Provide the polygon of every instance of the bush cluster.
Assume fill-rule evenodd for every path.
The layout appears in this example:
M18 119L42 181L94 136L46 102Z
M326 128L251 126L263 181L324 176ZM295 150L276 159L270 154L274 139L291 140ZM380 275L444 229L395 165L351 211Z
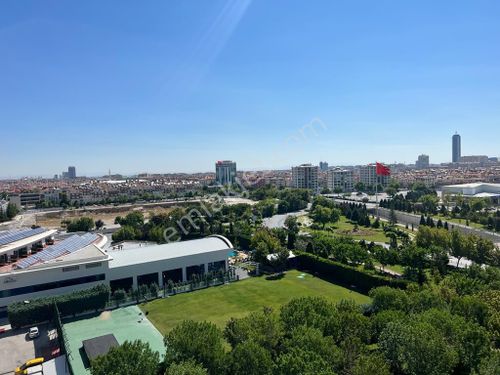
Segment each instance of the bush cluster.
M60 296L35 299L28 302L30 303L19 302L9 305L8 310L8 317L12 327L17 328L25 326L32 325L51 320L53 317L53 304L57 303L61 316L74 315L86 311L96 310L104 308L109 299L109 286L102 284L95 287Z

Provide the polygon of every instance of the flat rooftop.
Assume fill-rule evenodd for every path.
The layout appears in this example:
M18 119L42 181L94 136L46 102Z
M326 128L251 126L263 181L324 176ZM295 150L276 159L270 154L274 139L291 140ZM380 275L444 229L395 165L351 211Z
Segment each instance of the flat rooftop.
M446 185L442 187L464 188L475 188L484 186L487 187L491 187L495 188L500 189L500 184L496 183L488 183L479 182L475 183L466 183L462 184Z
M109 268L114 268L123 267L136 264L147 263L169 259L223 250L232 250L233 246L229 240L222 236L215 235L200 239L176 242L172 243L150 246L142 246L139 243L137 247L123 250L108 251L108 254L113 258L109 264Z

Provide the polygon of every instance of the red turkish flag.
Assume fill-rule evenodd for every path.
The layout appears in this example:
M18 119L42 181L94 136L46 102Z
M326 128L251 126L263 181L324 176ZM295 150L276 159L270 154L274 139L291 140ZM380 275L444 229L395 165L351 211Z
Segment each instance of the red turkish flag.
M391 174L390 168L381 163L376 162L376 173L377 175L388 176Z

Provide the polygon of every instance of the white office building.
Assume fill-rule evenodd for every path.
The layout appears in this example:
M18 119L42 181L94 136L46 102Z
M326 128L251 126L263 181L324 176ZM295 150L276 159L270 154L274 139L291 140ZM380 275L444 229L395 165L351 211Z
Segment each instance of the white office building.
M296 188L309 189L315 192L318 190L318 166L314 166L310 164L303 164L292 168L292 187Z
M157 283L161 288L169 279L174 282L190 280L192 276L228 268L227 260L233 249L231 242L224 237L215 235L200 239L159 245L138 243L130 244L123 250L103 249L107 238L99 234L88 233L82 236L75 235L58 242L22 259L0 267L0 314L10 303L53 295L63 294L92 287L104 283L110 286L112 290L136 288L142 284Z
M333 192L337 191L344 192L349 192L353 191L353 185L354 187L353 178L353 172L354 171L340 168L330 168L327 173L327 188Z

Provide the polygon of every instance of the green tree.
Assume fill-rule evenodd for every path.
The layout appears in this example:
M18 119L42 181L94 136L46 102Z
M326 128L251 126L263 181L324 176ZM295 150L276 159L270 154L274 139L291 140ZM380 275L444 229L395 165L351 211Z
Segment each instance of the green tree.
M471 259L475 262L479 264L489 264L493 253L496 251L495 246L491 240L485 239L478 237L474 237L475 245L469 255Z
M333 213L331 208L320 206L318 206L312 211L311 216L315 222L321 224L324 228L327 223L331 221L332 215Z
M251 240L251 247L255 250L253 256L255 261L260 262L266 262L267 255L274 253L280 249L281 245L279 239L275 236L267 229L263 229L256 231Z
M288 338L284 339L282 350L286 352L290 352L296 349L311 351L317 354L333 368L338 368L342 367L342 354L340 350L336 345L332 336L323 336L323 333L319 329L303 326L299 326L291 332Z
M273 363L270 352L253 341L247 341L237 345L231 353L230 362L230 370L232 375L272 375Z
M439 201L439 199L436 195L432 194L426 194L419 198L419 201L422 205L423 209L425 213L436 213L437 211L437 205Z
M375 246L373 252L375 258L382 266L382 271L384 271L385 267L385 266L389 265L396 264L398 260L398 251L392 248L387 248L383 246Z
M327 361L326 361L318 354L312 351L302 349L298 348L294 348L289 352L284 353L279 356L276 361L276 375L335 375L335 373Z
M427 323L413 322L394 322L388 324L381 335L379 345L382 352L393 369L397 373L402 373L410 375L437 375L450 374L458 362L458 354L451 345L449 345L439 332L431 325Z
M406 266L405 274L409 278L416 281L421 285L425 280L425 276L424 269L428 266L429 262L429 258L430 250L426 248L420 247L412 244L407 246L403 247L401 254L401 258L402 264Z
M299 326L304 326L316 328L323 332L327 332L331 323L338 320L335 308L331 303L324 298L318 297L304 297L294 299L281 307L280 316L286 331L290 331Z
M358 357L351 372L352 375L391 375L390 370L388 365L382 356L375 354L369 355L362 355Z
M393 225L397 224L397 217L394 208L392 208L390 209L389 222L392 226Z
M95 221L95 226L97 230L101 229L105 224L101 219L97 219L99 220Z
M268 262L273 269L278 272L283 272L285 269L287 265L289 254L289 250L285 248L280 248L272 254Z
M369 294L372 299L372 311L377 312L387 310L399 310L404 311L408 310L409 302L408 296L405 291L398 289L388 287L384 286L385 287L380 287L370 290Z
M82 218L75 219L69 222L66 227L67 231L70 232L84 231L86 232L90 231L94 228L95 224L93 219L90 217L80 217Z
M120 229L113 233L112 238L113 241L116 242L132 240L140 239L141 233L139 230L133 227L129 226L124 226L120 228Z
M286 219L284 224L287 231L287 248L291 250L292 249L294 249L297 236L299 232L299 225L296 217L294 216L288 216Z
M245 317L237 319L232 317L226 325L224 332L224 336L229 343L234 348L240 344L251 340L268 351L274 353L278 348L284 334L283 326L278 315L269 308L264 308L262 311L254 312Z
M471 373L474 375L499 375L500 363L500 352L496 351L492 351L489 356L484 358L481 363L478 370Z
M110 350L106 355L98 357L91 361L91 366L90 370L92 375L120 375L124 374L131 375L156 375L159 367L159 354L151 349L148 343L141 342L140 339L132 342L126 341L121 345Z
M176 363L171 364L167 369L165 375L208 375L207 370L193 360L185 361L184 362Z
M165 336L164 341L166 349L166 354L165 356L167 364L189 360L193 359L207 369L210 375L219 375L224 365L224 360L225 354L222 333L213 323L205 322L197 322L186 320L178 325L169 333Z
M468 237L462 234L457 230L451 230L450 240L451 254L457 258L457 268L459 265L459 263L462 258L470 255L471 243L468 239Z
M8 203L6 211L6 215L9 220L10 220L15 217L18 213L19 211L16 205L12 204L13 203Z

